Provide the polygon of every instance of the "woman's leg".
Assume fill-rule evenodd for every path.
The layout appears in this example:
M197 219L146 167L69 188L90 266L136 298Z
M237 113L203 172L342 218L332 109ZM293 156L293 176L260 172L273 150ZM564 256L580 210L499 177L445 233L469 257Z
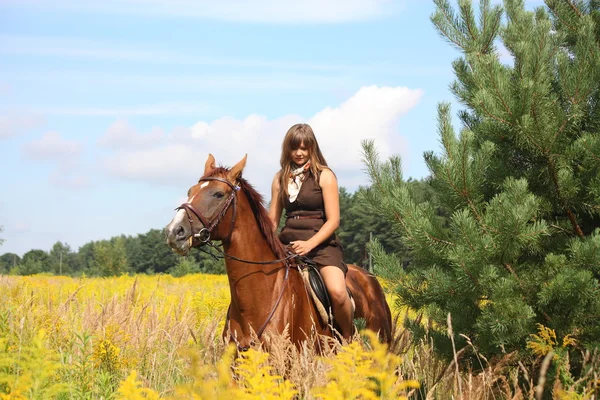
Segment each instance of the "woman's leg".
M320 272L328 291L331 300L334 317L340 328L341 333L345 340L350 340L353 332L352 309L351 302L347 292L344 273L339 267L333 266L325 266L320 268Z

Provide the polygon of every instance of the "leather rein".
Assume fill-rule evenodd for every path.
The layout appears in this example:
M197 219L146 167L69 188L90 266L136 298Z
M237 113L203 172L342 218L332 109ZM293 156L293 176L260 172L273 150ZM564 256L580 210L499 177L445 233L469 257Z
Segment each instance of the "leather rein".
M189 202L184 202L174 210L184 209L190 224L191 234L189 240L191 248L194 237L199 239L202 244L206 244L220 252L223 256L240 262L252 264L269 264L284 263L286 270L282 289L274 306L270 312L266 320L257 332L257 337L260 338L274 314L283 296L288 278L290 267L288 260L299 256L296 254L292 253L284 258L270 261L255 261L242 259L228 254L216 246L211 240L211 235L212 231L221 221L224 217L233 202L233 213L231 221L229 233L224 240L229 240L233 232L234 227L237 214L237 194L240 190L240 186L235 185L223 178L217 177L200 178L198 182L218 181L226 184L232 189L231 193L224 203L221 209L210 222L206 217L196 208ZM193 219L190 215L190 212L197 217L203 226L197 233L193 234ZM226 318L229 319L229 310Z

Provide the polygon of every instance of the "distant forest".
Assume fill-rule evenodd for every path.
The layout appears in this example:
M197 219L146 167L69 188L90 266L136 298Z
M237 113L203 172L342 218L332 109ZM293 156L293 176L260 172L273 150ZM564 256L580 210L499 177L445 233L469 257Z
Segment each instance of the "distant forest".
M139 273L149 274L164 273L180 276L190 273L225 273L224 260L215 258L195 248L187 257L179 256L170 250L165 241L165 235L163 229L153 229L145 233L134 236L121 235L105 240L88 242L75 251L66 243L56 242L50 251L35 249L30 250L21 257L13 253L5 253L0 256L0 274L27 275L42 273L75 276L109 276ZM410 260L408 249L404 249L399 235L392 230L392 225L375 210L371 209L361 197L368 188L359 188L355 193L349 193L343 186L340 190L340 201L341 223L337 232L344 246L346 262L369 268L369 257L366 246L371 237L377 239L387 251L404 256L405 262ZM433 196L432 188L424 181L412 181L414 185L420 189L424 199Z

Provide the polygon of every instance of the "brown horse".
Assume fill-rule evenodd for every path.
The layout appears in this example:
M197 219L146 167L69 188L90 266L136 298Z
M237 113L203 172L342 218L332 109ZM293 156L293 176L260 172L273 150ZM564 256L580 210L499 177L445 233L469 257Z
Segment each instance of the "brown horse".
M188 200L179 207L176 215L167 227L167 242L172 249L182 255L187 254L191 247L203 245L213 239L222 241L231 298L224 335L235 341L239 348L247 348L252 343L252 334L263 340L264 334L281 334L287 329L292 342L299 346L303 341L334 334L332 328L320 318L301 275L292 264L291 255L286 250L274 232L261 196L241 175L246 163L246 156L231 169L215 168L215 158L210 154L205 165L204 175L188 192ZM366 322L366 328L378 333L381 340L389 343L391 339L391 314L382 289L375 276L354 265L349 265L346 281L356 303L355 318L363 318Z

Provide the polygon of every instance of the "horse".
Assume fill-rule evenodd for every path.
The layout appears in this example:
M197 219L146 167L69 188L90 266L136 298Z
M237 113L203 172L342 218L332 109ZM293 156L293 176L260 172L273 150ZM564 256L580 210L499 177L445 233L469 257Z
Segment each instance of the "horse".
M247 160L247 154L233 168L216 167L214 156L210 153L205 164L204 175L188 191L188 200L176 208L176 215L166 228L167 244L178 254L187 255L192 247L212 244L212 240L219 240L222 244L231 297L223 337L224 341L235 342L239 349L246 349L255 344L252 338L258 338L263 345L268 345L265 336L285 333L296 346L301 347L303 342L314 341L315 337L335 339L335 329L320 317L299 269L293 266L294 254L286 250L274 231L261 195L241 176ZM378 334L380 342L389 344L391 340L391 313L381 286L374 275L355 265L348 265L346 284L354 299L355 305L354 317L364 319L366 328Z

